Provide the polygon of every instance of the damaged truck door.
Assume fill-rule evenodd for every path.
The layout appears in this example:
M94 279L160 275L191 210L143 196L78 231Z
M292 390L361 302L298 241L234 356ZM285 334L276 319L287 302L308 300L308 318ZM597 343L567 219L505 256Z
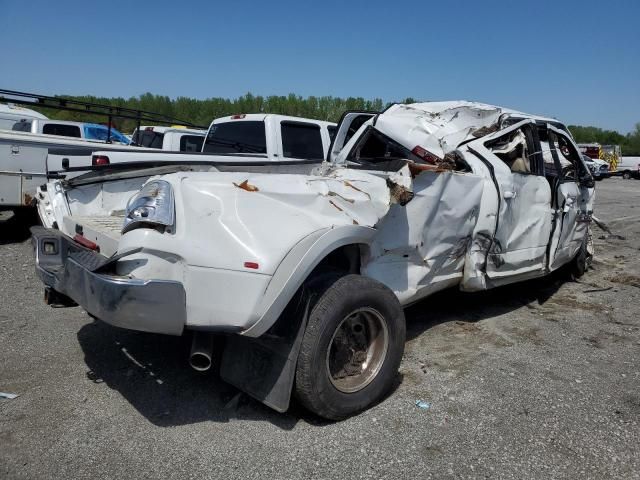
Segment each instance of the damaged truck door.
M495 285L499 284L501 278L523 275L533 272L540 273L546 269L546 253L551 231L551 188L545 177L535 120L524 120L508 128L469 143L466 147L470 152L483 160L488 165L496 184L499 208L495 221L495 232L486 263L486 275Z
M555 186L553 202L555 213L554 217L553 234L549 250L550 254L549 265L551 269L555 269L571 260L580 249L587 249L588 231L593 204L593 193L594 181L588 169L584 163L577 147L571 138L563 131L548 124L548 145L553 161L553 169L555 173Z

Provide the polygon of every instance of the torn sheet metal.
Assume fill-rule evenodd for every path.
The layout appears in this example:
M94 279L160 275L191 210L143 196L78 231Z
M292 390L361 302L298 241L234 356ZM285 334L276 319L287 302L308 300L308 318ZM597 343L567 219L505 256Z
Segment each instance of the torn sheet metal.
M424 172L414 179L412 185L413 198L405 206L395 204L377 226L379 233L371 246L370 254L363 265L363 273L384 283L394 291L402 303L417 300L437 290L458 283L461 277L466 252L477 220L479 204L484 186L484 177L472 174Z
M444 159L445 155L455 150L463 141L475 138L473 134L478 129L495 125L504 111L499 107L477 103L462 102L443 102L421 103L406 105L394 105L378 118L375 126L378 130L397 141L410 150L420 146L439 158Z
M487 188L482 202L479 227L476 231L470 253L469 264L465 269L465 280L461 287L466 290L484 289L489 286L480 272L484 272L493 285L497 285L500 280L520 275L541 274L546 270L546 254L552 226L552 212L550 206L551 188L547 179L541 176L513 173L512 168L519 168L515 162L524 163L527 157L525 147L520 142L520 130L530 124L531 120L524 120L492 135L467 143L462 149L469 160L481 156L490 165L495 184L492 188ZM513 162L498 158L497 154L514 153ZM493 221L486 221L491 214Z

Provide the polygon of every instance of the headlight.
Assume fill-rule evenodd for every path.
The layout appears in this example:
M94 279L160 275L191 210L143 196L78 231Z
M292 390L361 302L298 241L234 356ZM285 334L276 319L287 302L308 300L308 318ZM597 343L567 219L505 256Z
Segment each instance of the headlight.
M125 218L122 233L141 227L152 227L163 226L169 230L174 224L174 198L172 188L168 182L161 180L153 180L144 185L141 190L130 199L127 205Z

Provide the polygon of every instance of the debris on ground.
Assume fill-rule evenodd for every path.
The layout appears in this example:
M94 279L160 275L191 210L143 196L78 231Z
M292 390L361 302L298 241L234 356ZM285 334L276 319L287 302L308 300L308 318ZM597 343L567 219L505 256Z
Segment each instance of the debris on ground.
M426 402L421 400L417 400L416 399L415 404L418 408L426 410L430 408L431 406L432 405L428 402Z
M605 287L603 288L599 288L584 290L583 293L587 293L602 292L607 291L612 289L614 287Z
M0 392L0 398L10 399L14 399L18 397L20 395L18 394L14 394L10 393Z

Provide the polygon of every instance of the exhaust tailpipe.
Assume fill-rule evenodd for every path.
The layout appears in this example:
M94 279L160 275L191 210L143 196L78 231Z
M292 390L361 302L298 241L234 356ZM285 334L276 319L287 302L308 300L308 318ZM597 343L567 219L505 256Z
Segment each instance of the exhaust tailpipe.
M189 364L194 370L202 372L209 370L212 364L213 346L213 335L201 332L194 332L189 360Z

